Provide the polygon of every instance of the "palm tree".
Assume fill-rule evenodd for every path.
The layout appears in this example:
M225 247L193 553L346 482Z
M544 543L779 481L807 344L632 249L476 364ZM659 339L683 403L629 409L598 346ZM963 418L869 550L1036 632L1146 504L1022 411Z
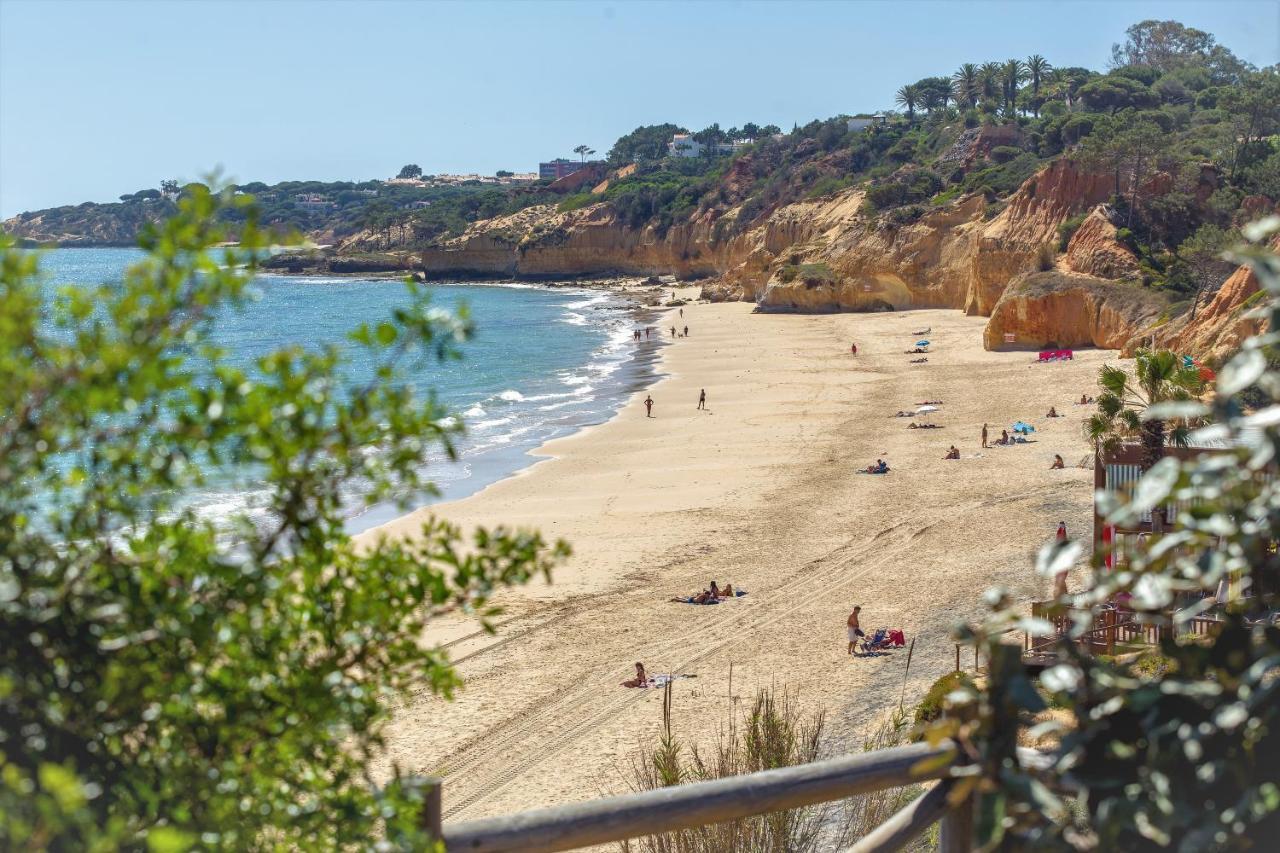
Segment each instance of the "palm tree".
M896 102L906 108L909 123L914 123L914 111L916 106L922 103L922 94L918 88L913 83L900 88L896 94Z
M979 77L981 96L987 99L993 99L997 96L999 77L1002 65L996 62L985 62L979 68Z
M1030 82L1033 97L1036 101L1035 113L1038 118L1039 104L1038 100L1040 84L1047 76L1052 67L1050 63L1042 56L1037 53L1027 58L1024 66Z
M1041 81L1047 77L1048 73L1052 68L1051 64L1042 56L1037 53L1027 58L1024 67L1030 81L1033 95L1038 95Z
M972 63L964 63L952 77L955 100L959 103L963 102L970 110L974 107L981 90L979 71L978 67Z
M1142 447L1141 468L1147 471L1162 458L1169 439L1179 446L1186 444L1190 426L1184 419L1175 420L1172 431L1164 418L1144 418L1144 413L1157 404L1175 401L1190 401L1204 391L1198 368L1186 366L1181 356L1168 350L1139 349L1135 355L1135 367L1133 375L1117 367L1105 365L1099 374L1099 385L1103 389L1097 401L1097 411L1085 423L1085 434L1103 448L1111 449L1129 439L1137 438Z
M1002 87L1006 115L1012 115L1018 91L1019 84L1026 79L1026 68L1019 59L1009 59L1000 68L1000 80Z

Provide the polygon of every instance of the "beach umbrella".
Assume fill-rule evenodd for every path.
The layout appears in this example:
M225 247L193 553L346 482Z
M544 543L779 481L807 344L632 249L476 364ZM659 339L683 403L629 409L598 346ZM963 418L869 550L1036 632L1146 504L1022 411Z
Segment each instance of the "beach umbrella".
M926 405L919 407L916 411L917 414L924 414L938 411L938 407L933 405Z
M925 347L930 345L930 340L918 340L915 345L919 347Z

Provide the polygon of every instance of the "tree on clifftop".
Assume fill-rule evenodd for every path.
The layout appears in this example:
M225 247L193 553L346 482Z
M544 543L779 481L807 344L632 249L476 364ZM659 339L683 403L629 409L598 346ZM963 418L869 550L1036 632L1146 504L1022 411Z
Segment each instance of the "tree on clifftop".
M407 164L401 168L397 176L400 179L413 179L421 177L423 171L417 164Z
M584 144L576 146L572 151L580 156L580 162L585 162L586 157L594 154L595 150Z
M907 113L908 122L913 124L915 115L915 108L922 103L922 94L915 84L910 84L900 88L895 95L895 102L904 107Z

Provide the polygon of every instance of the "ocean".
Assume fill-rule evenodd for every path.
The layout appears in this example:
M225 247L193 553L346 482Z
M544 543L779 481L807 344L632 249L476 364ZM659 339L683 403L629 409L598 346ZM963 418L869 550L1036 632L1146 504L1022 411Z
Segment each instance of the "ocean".
M419 392L432 388L467 428L457 443L459 460L431 463L426 472L447 501L464 497L537 461L529 452L546 441L609 419L631 393L652 381L660 335L636 345L631 337L640 317L631 303L606 292L575 287L516 284L433 283L434 304L448 309L467 304L477 330L461 361L429 367L411 380ZM227 350L229 359L248 370L260 355L289 344L317 347L332 343L342 347L350 358L347 374L357 383L372 371L359 348L347 344L345 334L359 324L386 319L394 306L407 300L403 283L397 280L263 274L254 280L255 299L241 311L230 311L217 323L214 341ZM80 284L119 280L127 266L143 256L137 249L56 249L42 253L41 266L52 284ZM202 515L216 521L243 512L262 521L264 491L244 472L230 472L184 500ZM351 495L347 526L354 533L397 517L402 511L393 505L364 508L359 494ZM430 500L419 496L410 506L421 506Z

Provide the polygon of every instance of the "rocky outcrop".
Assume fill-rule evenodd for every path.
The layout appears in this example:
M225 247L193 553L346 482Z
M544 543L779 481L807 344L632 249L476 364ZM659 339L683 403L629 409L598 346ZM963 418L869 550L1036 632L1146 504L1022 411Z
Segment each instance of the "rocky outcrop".
M1193 318L1189 312L1155 332L1155 342L1159 346L1197 355L1215 363L1223 360L1240 347L1245 339L1266 330L1267 323L1264 317L1251 316L1251 308L1256 302L1255 296L1260 292L1260 282L1248 266L1239 266L1222 284L1208 303L1199 307ZM1272 251L1280 251L1280 234L1270 244Z
M1107 207L1100 205L1093 210L1080 225L1068 244L1061 266L1068 271L1108 279L1134 279L1140 277L1140 269L1137 257L1129 248L1118 241L1116 228L1112 222Z
M136 246L139 231L148 223L158 222L175 211L173 204L163 200L141 204L123 205L119 204L103 205L86 204L74 207L63 207L23 214L3 221L0 226L3 232L23 242L65 246Z
M1063 348L1093 346L1110 349L1123 349L1159 319L1169 306L1169 300L1157 291L1083 275L1051 271L1023 275L1010 282L996 306L984 331L984 346L989 350Z
M758 299L763 309L783 310L862 310L870 302L885 302L896 308L927 307L957 307L977 316L990 314L1011 278L1040 269L1057 238L1057 227L1066 219L1097 204L1111 191L1108 179L1080 172L1069 160L1059 160L1028 180L993 219L986 220L986 203L980 195L963 198L945 208L929 212L913 223L900 226L885 222L874 228L864 221L833 234L823 248L808 255L805 260L824 262L839 275L839 281L825 290L815 287L801 294L795 286L771 281Z

